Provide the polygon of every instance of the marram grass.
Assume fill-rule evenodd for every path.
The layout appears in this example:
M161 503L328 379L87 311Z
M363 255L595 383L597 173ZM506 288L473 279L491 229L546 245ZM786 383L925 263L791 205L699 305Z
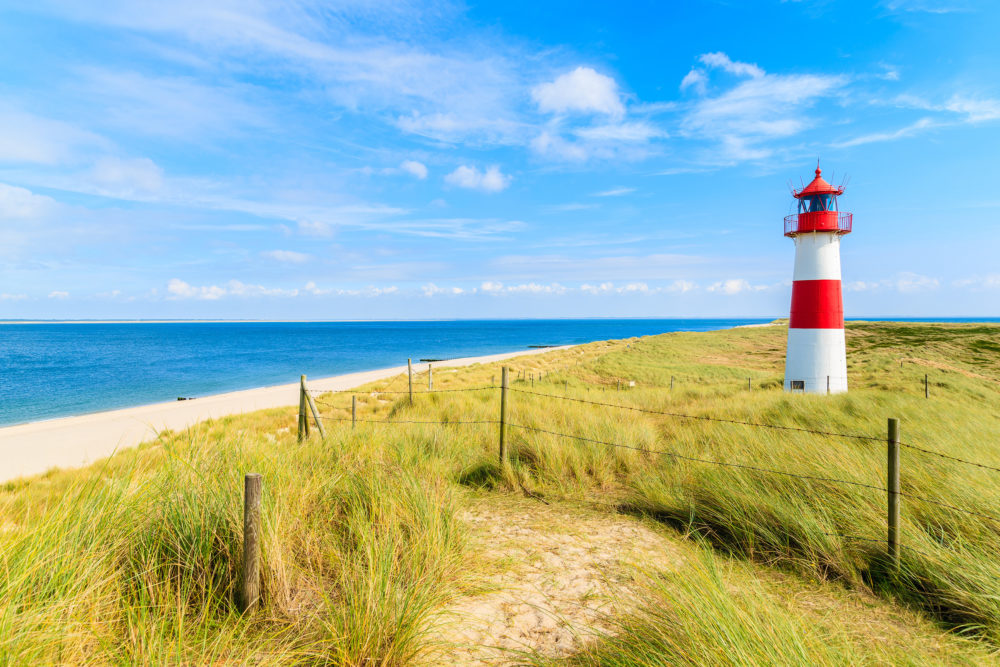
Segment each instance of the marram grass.
M53 473L0 486L0 664L212 663L307 664L434 664L439 647L435 638L448 602L476 587L478 575L459 513L470 488L499 499L513 492L552 502L585 500L607 512L640 514L705 544L703 563L680 578L651 573L645 585L651 604L611 623L617 632L571 659L582 664L872 664L981 661L1000 644L1000 527L994 522L905 497L902 504L902 568L894 572L885 557L885 494L871 489L679 460L661 452L885 486L885 443L664 416L510 392L509 422L635 448L618 448L510 427L510 465L497 465L497 425L389 425L328 422L328 438L296 443L294 407L217 420L157 440L83 470ZM901 418L903 441L1000 467L1000 350L1000 327L972 325L850 324L848 330L851 393L840 396L790 396L781 391L784 327L670 335L594 344L515 360L514 369L546 373L543 381L514 381L513 388L669 412L884 437L887 416ZM812 624L794 602L756 594L750 575L737 586L718 573L737 566L749 572L775 570L798 581L824 581L875 594L921 619L891 649L829 623ZM1000 515L1000 474L902 449L902 491L975 511ZM369 420L488 421L499 418L498 391L418 395L412 407L404 396L358 392L361 415ZM233 603L241 555L241 476L250 471L264 474L262 604L259 613L241 617ZM498 364L435 371L435 388L479 387L499 379ZM350 395L320 396L325 417L350 418ZM923 399L923 373L931 375L931 400Z

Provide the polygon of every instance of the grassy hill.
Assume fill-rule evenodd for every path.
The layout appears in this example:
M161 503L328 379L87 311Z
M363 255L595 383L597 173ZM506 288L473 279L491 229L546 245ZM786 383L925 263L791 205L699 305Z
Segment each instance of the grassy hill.
M60 471L0 486L0 660L3 664L94 663L410 664L519 662L539 664L979 664L996 660L1000 628L1000 326L854 323L847 328L850 394L829 397L785 394L781 389L786 328L778 326L601 342L513 361L508 413L509 464L498 463L498 389L418 394L411 406L401 377L357 390L360 424L351 428L349 393L318 396L328 436L296 442L294 408L211 421L180 433L171 433L84 470ZM241 555L243 473L264 474L263 606L243 617L233 603ZM886 559L886 421L888 416L901 419L902 549L899 570ZM500 380L497 364L434 372L435 390L481 388ZM983 464L970 465L920 449Z

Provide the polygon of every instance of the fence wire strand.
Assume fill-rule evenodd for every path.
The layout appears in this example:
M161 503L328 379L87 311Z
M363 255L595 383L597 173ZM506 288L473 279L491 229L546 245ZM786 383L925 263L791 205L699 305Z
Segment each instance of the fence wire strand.
M743 469L770 474L792 477L816 481L823 481L856 486L884 492L889 492L886 488L859 482L824 477L805 475L741 464L692 457L665 450L654 450L604 441L547 430L518 424L508 423L507 425L516 428L532 431L614 447L628 449L641 452L666 456L694 462Z
M633 411L650 414L680 418L733 424L761 428L765 428L798 432L816 435L862 440L873 442L884 441L884 437L859 434L849 434L773 424L735 420L655 410L619 404L601 402L555 394L551 394L529 390L509 387L511 391L542 397L557 399L587 404ZM964 459L907 443L899 442L900 446L929 455L996 472L1000 472L1000 468L977 462Z
M744 464L693 457L666 450L657 450L594 439L531 426L507 422L508 427L617 448L670 457L675 459L800 479L854 486L887 493L888 488L850 480L801 474ZM508 387L512 391L542 397L666 416L800 432L818 435L849 438L870 441L881 441L881 437L831 432L787 426L717 418L654 410ZM447 426L466 425L500 425L499 420L469 420L447 421L415 420L374 420L320 416L321 421L378 424L413 424ZM899 491L899 496L988 520L1000 525L1000 517L985 513L966 509L912 493ZM904 443L898 443L902 446L922 453L965 464L1000 472L999 468ZM483 387L460 388L417 391L413 394L428 394L492 390L499 388L491 385ZM823 534L853 540L886 542L878 539L828 533ZM370 394L409 394L409 391L375 391ZM320 405L333 409L345 409L323 401L315 400ZM350 390L317 393L308 389L311 394L342 393Z

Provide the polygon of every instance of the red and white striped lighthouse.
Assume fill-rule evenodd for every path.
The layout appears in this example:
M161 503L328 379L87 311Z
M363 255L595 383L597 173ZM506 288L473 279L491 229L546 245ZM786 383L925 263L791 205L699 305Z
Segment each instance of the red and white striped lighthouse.
M792 192L798 203L798 213L786 217L784 223L785 236L792 238L796 248L784 384L785 391L802 391L810 393L838 393L848 391L840 258L840 240L843 235L850 233L852 225L852 214L839 212L837 199L845 189L828 184L821 176L821 170L817 167L814 180L801 190Z

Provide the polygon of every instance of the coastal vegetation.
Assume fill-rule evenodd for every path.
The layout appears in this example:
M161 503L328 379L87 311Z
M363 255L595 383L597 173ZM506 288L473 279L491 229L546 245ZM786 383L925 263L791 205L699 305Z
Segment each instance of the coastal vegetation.
M498 460L499 363L435 371L436 393L418 392L411 405L401 376L356 390L359 424L351 425L351 393L317 395L328 435L297 441L294 407L229 417L171 433L81 470L58 471L0 486L0 662L7 664L85 663L428 664L465 661L587 665L686 664L979 664L995 660L1000 646L1000 352L1000 325L851 323L847 327L850 393L836 396L791 395L782 391L784 325L601 342L513 360L508 411L508 463ZM241 615L235 602L242 546L242 478L247 471L264 475L262 607ZM898 568L886 555L886 419L891 416L902 423L901 553ZM579 566L586 589L530 603L545 610L510 643L499 638L527 620L502 613L502 589L537 575L537 590L562 590L560 577ZM485 622L474 643L466 630ZM495 650L472 645L495 637Z

